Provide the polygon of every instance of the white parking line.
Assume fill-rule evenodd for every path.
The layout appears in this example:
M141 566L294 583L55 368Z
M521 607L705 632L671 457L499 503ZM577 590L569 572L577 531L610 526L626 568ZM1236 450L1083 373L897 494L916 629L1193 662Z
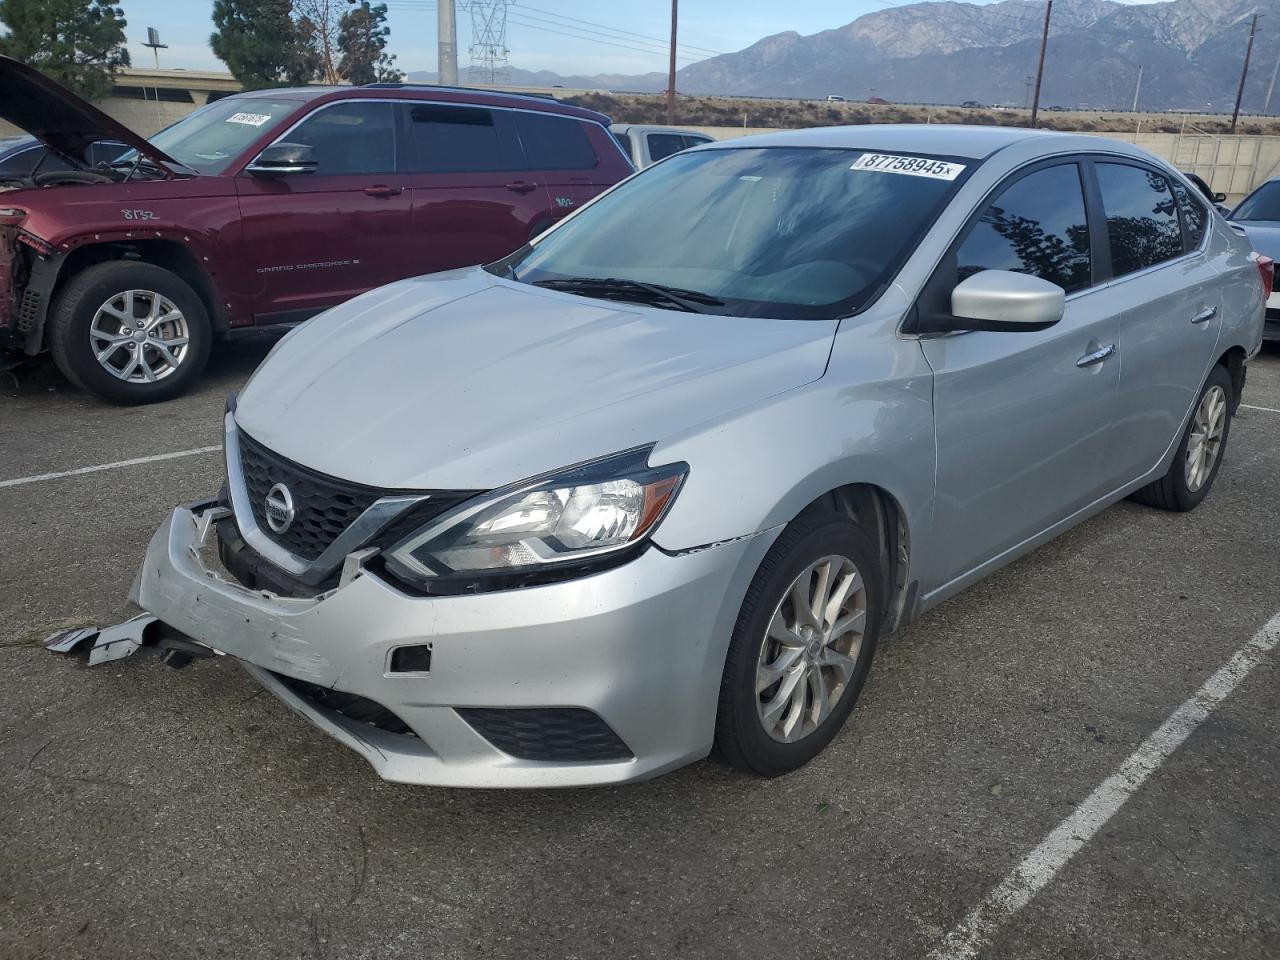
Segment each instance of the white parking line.
M16 486L136 465L180 458L219 451L222 449L221 445L214 445L90 466L65 471L49 473L0 481L0 488Z
M1099 786L945 937L943 943L929 955L930 960L971 960L1001 926L1021 910L1106 823L1141 786L1280 641L1280 613L1275 614L1224 666L1217 671L1121 764L1120 768Z
M1239 406L1245 409L1253 410L1272 413L1280 413L1280 409L1252 405L1241 403Z

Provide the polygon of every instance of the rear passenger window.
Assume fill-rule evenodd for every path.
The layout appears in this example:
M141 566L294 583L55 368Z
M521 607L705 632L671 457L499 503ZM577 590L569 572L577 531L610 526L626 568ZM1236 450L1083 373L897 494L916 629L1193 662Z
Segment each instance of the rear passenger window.
M647 135L648 147L651 160L655 162L683 150L686 146L684 137L674 134L652 133Z
M1092 282L1089 237L1083 190L1077 164L1067 163L1039 170L1017 180L1000 193L972 227L957 251L958 281L983 270L994 269L1030 274L1059 285L1069 292L1087 287Z
M1156 172L1135 166L1113 163L1097 163L1096 167L1110 244L1113 273L1119 277L1183 255L1183 241L1176 203L1165 178Z
M1203 203L1180 183L1173 183L1173 189L1183 220L1186 236L1188 252L1198 249L1203 239L1207 225L1208 212Z
M408 112L414 171L433 173L470 172L491 172L516 168L520 165L504 155L493 111L483 108L425 104L412 106Z
M597 157L581 122L570 118L541 113L517 111L515 115L518 134L522 143L529 169L546 170L590 169L597 165Z
M366 100L323 107L312 114L281 141L309 145L314 148L318 175L372 174L395 171L395 143L393 105L388 102Z

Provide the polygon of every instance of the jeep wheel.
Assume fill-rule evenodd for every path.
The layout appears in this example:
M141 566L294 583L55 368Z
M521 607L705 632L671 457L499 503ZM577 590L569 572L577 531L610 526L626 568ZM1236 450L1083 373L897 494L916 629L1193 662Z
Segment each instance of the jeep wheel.
M205 307L193 289L176 274L151 264L123 260L97 264L76 275L59 294L51 313L50 348L57 367L78 387L112 402L128 404L151 403L169 399L186 391L199 377L207 361L211 342L210 324Z

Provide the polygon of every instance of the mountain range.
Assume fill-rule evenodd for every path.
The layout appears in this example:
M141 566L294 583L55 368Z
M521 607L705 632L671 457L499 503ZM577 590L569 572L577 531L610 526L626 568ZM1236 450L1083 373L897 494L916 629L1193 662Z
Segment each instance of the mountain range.
M690 64L678 71L677 90L685 94L818 98L834 95L862 101L873 96L896 102L1024 104L1036 66L1044 13L1041 0L1003 0L983 5L945 0L896 6L866 14L840 27L805 36L791 30L766 37L746 48ZM1259 0L1176 0L1138 5L1104 0L1054 0L1041 103L1072 108L1127 109L1132 105L1140 65L1142 70L1139 110L1230 111L1234 102L1252 14L1259 11ZM508 76L512 84L652 92L666 88L664 74L573 76L513 69ZM1244 112L1262 112L1280 52L1280 20L1261 19L1243 103ZM409 78L426 80L431 74L414 73ZM1271 105L1280 110L1279 90Z

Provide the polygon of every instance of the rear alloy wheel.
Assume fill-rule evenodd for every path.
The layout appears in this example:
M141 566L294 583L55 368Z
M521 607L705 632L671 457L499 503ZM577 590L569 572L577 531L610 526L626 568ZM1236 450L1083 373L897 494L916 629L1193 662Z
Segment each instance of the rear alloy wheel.
M82 389L117 403L148 403L169 399L185 391L201 375L211 347L211 331L206 307L188 283L167 269L136 261L122 260L96 264L73 277L58 295L50 315L49 345L55 361L66 377Z
M731 765L760 776L775 777L803 765L824 749L846 721L868 674L879 631L882 583L876 552L858 524L840 515L826 514L793 521L771 547L746 594L730 646L722 682L716 729L716 752Z
M1173 511L1187 511L1193 509L1208 495L1222 462L1230 430L1234 405L1232 380L1226 369L1219 365L1214 367L1206 381L1186 428L1171 466L1164 476L1134 493L1133 499L1150 506Z

